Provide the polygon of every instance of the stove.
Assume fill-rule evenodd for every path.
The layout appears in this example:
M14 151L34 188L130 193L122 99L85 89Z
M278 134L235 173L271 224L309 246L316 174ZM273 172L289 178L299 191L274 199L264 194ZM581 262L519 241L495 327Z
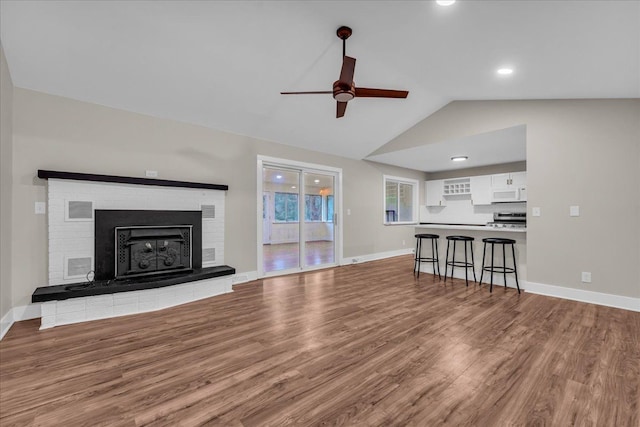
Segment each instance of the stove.
M498 228L526 228L526 212L494 212L494 221L487 223L487 226Z

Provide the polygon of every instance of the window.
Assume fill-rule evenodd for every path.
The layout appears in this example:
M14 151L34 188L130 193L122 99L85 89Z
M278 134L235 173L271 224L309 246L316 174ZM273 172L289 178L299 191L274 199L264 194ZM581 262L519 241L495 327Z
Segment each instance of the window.
M305 222L316 221L322 221L322 196L318 195L313 195L305 194Z
M332 195L327 195L326 198L325 220L325 222L333 222L334 212L334 196Z
M417 180L388 176L384 176L384 224L403 223L413 223L417 222L418 195L418 188L419 184Z
M276 192L274 199L275 221L278 222L297 222L299 209L298 206L298 194L294 193L280 193Z

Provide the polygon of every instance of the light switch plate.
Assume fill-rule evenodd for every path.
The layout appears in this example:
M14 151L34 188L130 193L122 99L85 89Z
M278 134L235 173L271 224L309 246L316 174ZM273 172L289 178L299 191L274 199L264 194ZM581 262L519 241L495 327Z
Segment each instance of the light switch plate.
M35 214L45 214L46 212L46 206L45 202L35 202Z
M575 217L581 216L580 215L580 211L579 206L570 206L570 216Z
M532 210L532 216L535 217L540 217L541 215L541 208L539 207L533 207Z
M145 171L146 177L158 177L158 171L148 170Z

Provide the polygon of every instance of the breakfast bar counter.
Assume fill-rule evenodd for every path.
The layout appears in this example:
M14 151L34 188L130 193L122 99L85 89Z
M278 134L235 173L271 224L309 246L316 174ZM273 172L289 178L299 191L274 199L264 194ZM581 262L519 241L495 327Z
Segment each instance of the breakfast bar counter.
M475 270L478 281L480 279L483 251L483 238L500 237L512 239L516 241L515 247L519 285L521 289L526 289L526 279L527 275L526 268L526 228L506 228L483 225L463 224L421 223L413 226L415 230L415 234L422 233L436 234L440 236L438 240L438 253L440 261L440 270L444 278L447 243L446 237L453 235L464 235L474 238L473 247L473 253L475 261ZM494 255L496 265L502 265L502 249L496 247ZM503 275L494 273L494 292L496 292L496 285L503 286ZM421 272L432 274L432 265L428 263L422 263ZM515 288L514 274L507 274L507 286ZM455 268L454 277L464 279L464 268ZM506 254L507 265L511 266L512 258L510 250ZM430 256L431 248L424 246L423 251L423 256ZM464 255L459 244L456 258L463 259ZM483 279L483 283L489 283L489 273L485 272ZM488 263L490 254L486 253Z

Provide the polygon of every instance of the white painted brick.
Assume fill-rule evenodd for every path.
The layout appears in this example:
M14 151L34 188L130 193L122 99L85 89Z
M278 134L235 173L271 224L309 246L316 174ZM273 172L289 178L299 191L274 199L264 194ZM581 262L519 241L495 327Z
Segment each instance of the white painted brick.
M138 295L133 294L133 296L131 292L122 292L113 294L113 303L114 307L124 305L138 304Z
M41 305L41 316L44 317L55 316L56 313L57 301L46 301L48 302L43 302Z
M146 301L142 302L139 302L138 307L139 312L143 312L154 311L159 309L159 305L157 297L155 300Z
M137 302L133 303L124 305L114 305L113 310L114 317L115 316L128 315L137 313L138 311L138 303Z
M41 323L40 330L45 329L51 328L55 326L56 326L56 316L54 315L50 315L48 316L42 316L41 319Z
M158 301L158 297L160 290L160 288L156 289L152 289L146 290L139 295L138 299L139 303L151 302L155 301L156 302Z
M81 322L86 320L86 314L85 309L81 311L70 312L64 313L57 313L55 317L55 324L58 325L69 324Z
M86 307L86 302L84 298L74 298L70 299L64 300L57 302L56 315L84 311Z
M114 311L113 306L95 306L91 308L87 307L86 318L88 320L93 320L114 317Z
M158 296L158 308L166 308L171 307L177 304L176 301L176 297L174 292L168 291L164 291L166 292L160 292Z
M107 307L111 307L114 305L114 301L113 294L108 294L106 295L99 295L95 296L87 297L86 304L86 308L87 312L88 312L94 309L99 309Z

